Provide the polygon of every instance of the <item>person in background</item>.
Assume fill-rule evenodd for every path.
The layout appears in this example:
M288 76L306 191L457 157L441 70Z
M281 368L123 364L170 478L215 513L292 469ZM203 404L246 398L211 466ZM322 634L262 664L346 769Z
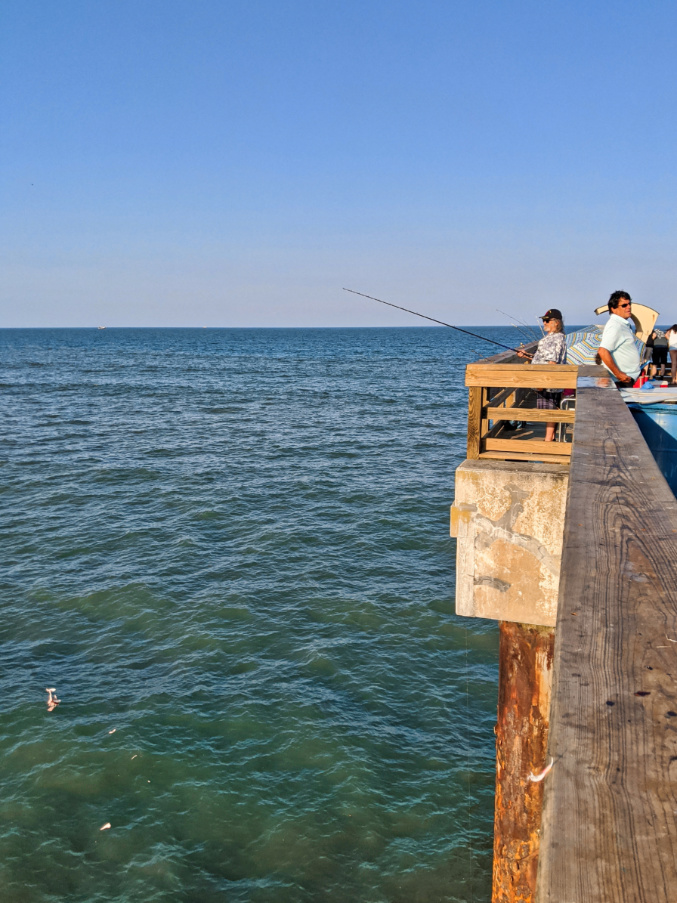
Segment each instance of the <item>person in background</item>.
M604 328L598 354L601 360L619 385L627 387L631 386L639 375L641 367L640 355L635 342L635 334L631 311L632 300L629 294L623 291L612 292L608 302L609 319Z
M647 349L651 349L651 355L652 363L651 368L653 377L659 375L662 379L665 374L665 368L667 364L668 348L668 339L661 331L654 330L646 343ZM658 372L660 366L660 375Z
M540 340L531 362L533 364L566 364L566 343L564 332L563 316L559 309L550 309L541 318L546 335ZM561 408L562 389L542 389L537 391L537 409L553 410ZM545 441L554 441L556 424L549 421L546 425Z
M641 362L642 370L647 364L647 362L653 358L654 341L657 336L657 332L653 331L646 340L644 352L641 358ZM647 370L647 375L652 378L652 368L650 364Z
M671 372L671 380L672 384L675 384L677 377L677 324L674 324L666 333L666 338L668 342L670 352Z

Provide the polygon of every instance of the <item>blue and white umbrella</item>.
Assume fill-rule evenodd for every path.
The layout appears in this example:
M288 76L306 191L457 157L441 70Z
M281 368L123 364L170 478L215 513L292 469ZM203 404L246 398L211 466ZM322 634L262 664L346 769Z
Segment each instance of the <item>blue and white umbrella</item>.
M567 363L580 365L595 364L595 359L601 342L603 327L599 325L593 325L566 335L567 353ZM635 341L641 358L645 349L645 343L636 337Z
M602 326L593 325L583 329L570 333L565 336L567 347L567 363L582 365L595 363L595 358L599 348L603 330Z

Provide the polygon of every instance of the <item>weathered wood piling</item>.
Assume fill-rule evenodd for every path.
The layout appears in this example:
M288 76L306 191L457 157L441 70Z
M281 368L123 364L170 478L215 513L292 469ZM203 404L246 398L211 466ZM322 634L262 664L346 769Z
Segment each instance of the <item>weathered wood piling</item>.
M529 779L542 772L546 758L548 735L554 638L554 628L500 621L498 709L496 731L496 782L494 832L493 897L494 902L532 900L536 883L540 837L543 782Z

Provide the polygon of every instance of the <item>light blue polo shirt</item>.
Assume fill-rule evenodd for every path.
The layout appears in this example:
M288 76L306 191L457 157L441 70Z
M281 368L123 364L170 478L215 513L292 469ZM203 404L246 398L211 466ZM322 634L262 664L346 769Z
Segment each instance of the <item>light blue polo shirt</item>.
M617 367L623 372L634 379L639 375L641 364L639 353L635 341L634 324L631 318L626 319L612 313L604 328L600 346L610 352Z

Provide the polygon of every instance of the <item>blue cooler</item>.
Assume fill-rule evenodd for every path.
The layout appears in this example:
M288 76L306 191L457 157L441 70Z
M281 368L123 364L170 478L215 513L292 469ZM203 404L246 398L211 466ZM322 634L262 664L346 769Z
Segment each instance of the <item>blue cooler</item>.
M660 469L674 494L677 495L677 404L659 404L643 405L630 403L628 406L632 412L639 428Z

